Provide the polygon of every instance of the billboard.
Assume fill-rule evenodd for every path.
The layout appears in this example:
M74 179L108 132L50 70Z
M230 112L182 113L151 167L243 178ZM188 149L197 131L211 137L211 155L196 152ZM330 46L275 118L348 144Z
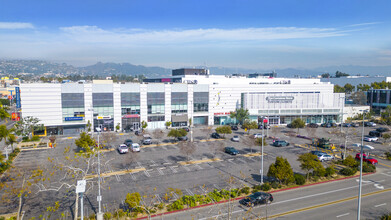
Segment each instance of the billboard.
M21 104L20 93L20 89L19 87L15 87L15 91L16 97L15 102L16 100L16 108L21 108Z

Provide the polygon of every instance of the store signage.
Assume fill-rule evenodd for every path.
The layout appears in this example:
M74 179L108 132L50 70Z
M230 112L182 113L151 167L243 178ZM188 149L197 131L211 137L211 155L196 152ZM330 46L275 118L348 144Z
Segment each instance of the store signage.
M65 117L65 121L79 121L83 120L83 117Z
M97 119L111 119L111 116L97 116Z
M270 97L266 97L266 100L270 103L293 103L291 102L295 99L294 98L293 96L268 96Z
M199 82L196 80L183 80L183 83L192 84L196 84Z
M223 112L221 113L214 113L214 115L230 115L230 112Z
M20 89L19 87L15 87L16 99L16 108L21 108L21 104L20 93Z
M128 115L123 115L122 118L138 118L141 116L137 114L126 114Z

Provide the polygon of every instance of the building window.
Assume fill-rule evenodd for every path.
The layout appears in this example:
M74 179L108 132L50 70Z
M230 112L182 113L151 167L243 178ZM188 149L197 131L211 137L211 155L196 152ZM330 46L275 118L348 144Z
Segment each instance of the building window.
M148 122L163 121L165 121L165 116L148 116Z
M121 114L124 115L129 115L136 114L140 114L140 106L133 106L123 107L122 105Z
M209 92L194 92L194 99L193 97L194 103L194 112L206 112L208 111L209 97Z
M85 112L84 103L84 94L82 93L62 93L61 96L62 112L63 122L67 122L84 121L85 115L84 110Z
M187 92L172 92L171 95L171 105L172 113L187 113L187 108L188 96Z
M122 107L127 106L139 106L140 104L140 93L121 93L121 105Z
M92 94L93 102L93 107L113 107L113 93L94 93Z

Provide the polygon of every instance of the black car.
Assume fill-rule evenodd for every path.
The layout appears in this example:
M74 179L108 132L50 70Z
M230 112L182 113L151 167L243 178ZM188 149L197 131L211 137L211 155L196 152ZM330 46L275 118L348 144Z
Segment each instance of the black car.
M213 138L220 139L220 135L219 134L215 132L216 133L212 133L211 136Z
M179 137L178 140L181 141L187 141L188 139L188 137L186 136L182 136L184 137Z
M288 142L284 140L276 140L273 142L273 146L280 147L285 146L289 146L289 142Z
M137 135L137 136L142 134L142 132L138 130L136 132L135 130L135 135Z
M257 205L268 204L272 202L273 201L273 197L270 193L260 192L256 192L243 199L239 201L239 203L248 207L256 206Z
M231 130L238 130L238 126L236 125L231 125Z
M319 126L319 125L315 123L311 123L307 125L308 127L313 128L318 128Z
M381 128L377 128L376 131L381 132L379 133L388 132L390 129L383 127L379 127Z
M124 142L125 145L129 147L130 147L133 142L131 139L126 139Z
M381 132L374 130L375 131L370 131L369 134L369 136L377 137L381 137L382 136L382 132Z
M367 127L374 127L377 125L375 123L371 122L364 122L364 126Z
M233 147L225 147L225 152L232 155L237 155L239 153L238 150L237 150Z

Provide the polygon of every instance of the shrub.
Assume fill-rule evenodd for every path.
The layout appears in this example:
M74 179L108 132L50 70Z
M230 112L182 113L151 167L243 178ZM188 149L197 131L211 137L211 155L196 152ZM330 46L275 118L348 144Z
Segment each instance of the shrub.
M257 191L261 190L261 185L254 185L253 188L253 190L259 190Z
M326 171L324 167L322 166L320 166L320 167L315 170L314 169L313 176L321 177L324 177L326 175Z
M95 213L91 213L93 214L90 214L89 218L88 216L89 220L95 220L96 218L96 217Z
M187 206L192 207L196 206L196 201L195 196L188 196L186 195L181 198L183 203L184 204L189 205Z
M312 179L315 183L316 182L319 180L319 176L313 176Z
M271 187L274 189L277 189L279 184L279 183L274 181L274 182L271 183Z
M269 191L271 189L271 185L267 182L261 185L261 190L264 191Z
M362 169L364 173L370 172L374 172L376 171L376 167L374 165L367 163L363 163L363 169Z
M391 213L387 214L385 214L379 218L381 219L379 220L391 220Z
M127 212L123 211L123 209L117 209L114 213L114 217L118 218L122 218L123 217L127 214L125 213Z
M356 173L356 169L351 168L347 167L348 168L344 168L340 170L340 174L347 176L351 176L355 174Z
M336 171L334 167L332 166L330 166L326 168L325 171L326 171L325 176L328 177L334 175Z
M184 208L184 206L182 202L182 200L176 200L176 201L169 205L168 207L168 211L171 211L180 210Z
M295 182L297 185L301 185L305 184L306 180L306 179L303 175L299 174L294 174Z
M105 220L109 220L112 219L112 214L109 212L104 213L104 216L103 216Z
M248 186L245 187L240 190L240 194L245 194L246 195L250 193L250 187L246 187Z
M0 219L1 220L6 220L5 217L1 216Z
M214 191L208 193L208 196L215 201L218 202L222 199L222 197L219 191L215 189Z
M31 141L39 141L40 139L40 137L36 135L34 135L31 139Z
M25 136L27 137L22 137L22 142L28 142L29 141L29 137Z
M385 152L385 157L386 155L387 160L391 160L391 152Z
M347 166L351 168L357 167L358 165L357 161L350 155L346 157L347 158L343 160L343 165Z
M236 198L239 194L239 189L231 189L231 193L230 194L231 198Z

